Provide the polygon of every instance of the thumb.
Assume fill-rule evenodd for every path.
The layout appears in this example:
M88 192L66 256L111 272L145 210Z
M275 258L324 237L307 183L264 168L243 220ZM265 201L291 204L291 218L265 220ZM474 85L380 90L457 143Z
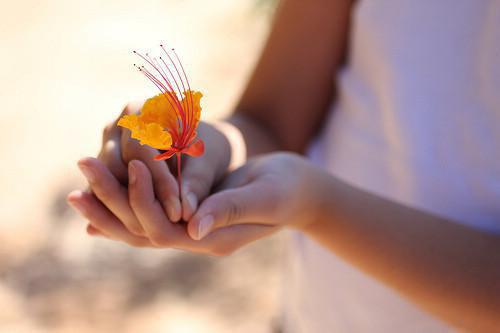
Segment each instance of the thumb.
M280 201L278 191L274 188L263 182L256 181L241 187L224 190L214 194L203 201L203 202L196 213L189 222L188 227L188 232L191 238L198 240L202 239L212 231L218 228L239 224L264 224L269 225L273 224Z

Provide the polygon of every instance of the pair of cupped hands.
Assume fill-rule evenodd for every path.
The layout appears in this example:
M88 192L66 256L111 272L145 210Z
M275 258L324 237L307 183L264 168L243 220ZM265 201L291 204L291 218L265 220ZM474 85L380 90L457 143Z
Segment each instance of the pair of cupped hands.
M138 247L173 248L214 255L227 255L249 243L269 235L284 227L304 229L321 219L318 214L321 201L325 172L314 166L298 155L290 153L273 153L252 158L235 170L230 170L231 146L226 136L214 126L202 122L198 128L198 135L205 143L205 153L198 158L183 157L181 196L178 188L174 157L167 161L154 161L157 150L147 146L141 146L138 141L130 138L130 132L117 126L115 121L104 129L102 147L96 159L89 157L80 160L77 164L90 185L87 191L74 191L68 195L68 201L88 222L87 231L90 235L104 237ZM124 113L136 113L139 108L130 104Z

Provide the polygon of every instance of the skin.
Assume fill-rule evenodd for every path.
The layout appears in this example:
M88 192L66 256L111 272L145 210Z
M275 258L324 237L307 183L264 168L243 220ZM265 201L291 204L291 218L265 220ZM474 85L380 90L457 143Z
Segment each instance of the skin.
M433 314L455 326L472 331L491 332L500 331L500 236L480 232L451 221L378 197L346 184L299 156L318 130L334 91L332 75L342 64L345 54L351 7L351 1L310 0L307 4L299 0L288 0L281 3L266 47L234 114L227 120L227 124L241 133L249 160L237 170L231 171L231 135L220 126L200 125L200 135L206 142L207 152L203 157L185 160L183 198L179 201L173 167L167 163L151 161L156 151L139 145L128 137L128 133L112 124L104 130L103 147L97 159L85 158L78 163L89 181L92 192L73 192L67 199L89 220L88 233L126 242L131 245L181 249L214 255L228 255L242 246L286 227L298 229L362 270L370 274ZM124 112L137 112L141 105L129 104ZM282 150L294 152L265 154ZM182 218L188 225L175 223Z

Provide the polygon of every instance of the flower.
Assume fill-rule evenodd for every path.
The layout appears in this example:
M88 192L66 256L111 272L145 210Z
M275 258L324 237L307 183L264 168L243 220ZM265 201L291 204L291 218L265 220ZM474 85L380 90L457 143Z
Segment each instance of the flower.
M202 155L204 151L204 142L197 137L196 129L199 123L201 110L200 101L203 93L191 89L182 64L174 50L170 53L160 44L161 49L166 57L152 57L147 54L143 55L134 51L152 70L147 69L144 65L140 66L135 65L148 79L154 83L161 93L146 100L139 114L125 115L118 121L118 125L131 130L131 137L138 140L141 145L147 145L164 152L156 156L154 160L166 160L176 154L180 162L181 153L195 157Z

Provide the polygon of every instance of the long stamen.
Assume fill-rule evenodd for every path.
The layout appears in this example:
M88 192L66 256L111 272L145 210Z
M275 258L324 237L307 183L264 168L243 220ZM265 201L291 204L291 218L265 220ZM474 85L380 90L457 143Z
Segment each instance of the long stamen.
M168 89L164 86L162 82L156 76L150 72L143 66L141 68L140 66L140 71L151 81L157 85L164 96L167 97L167 96L171 98L176 102L176 98L174 94ZM170 102L168 98L166 99ZM174 107L172 104L170 106Z
M193 116L194 118L194 107L193 96L191 88L185 71L183 65L174 49L172 47L172 51L180 66L190 93L191 107L192 118ZM191 128L191 133L189 133L188 138L188 140L194 130L194 128Z
M177 88L177 91L174 90L173 87L168 78L168 76L165 72L159 61L158 61L156 57L151 58L147 52L145 55L149 60L150 65L152 66L169 85L169 86L177 95L179 99L182 95L182 92L177 82L174 77L174 83ZM166 67L169 72L171 72L170 71L167 65Z
M169 74L177 88L177 91L180 98L182 96L182 92L178 83L169 67L161 56L159 58L164 65ZM183 120L185 123L187 117L187 113L186 116ZM184 111L184 108L183 109Z
M171 107L175 109L174 105L172 103L169 98L171 93L167 90L163 89L166 88L161 84L163 83L159 82L157 78L153 76L150 72L145 69L136 66L142 74L152 82L160 91L167 101L171 106ZM170 131L169 129L169 132L172 136L175 141L179 138L177 131Z
M170 94L171 96L174 100L180 113L181 113L181 117L184 118L184 111L180 102L175 94L175 91L172 86L168 78L164 77L160 70L158 69L152 61L148 54L144 56L136 51L132 51L145 61L158 72L168 86L170 90ZM149 72L153 78L154 76L154 78L160 82L162 81L158 79L157 79L156 76ZM144 66L143 65L141 69L146 70ZM168 92L168 89L164 89L167 90Z
M189 104L188 100L186 100L186 104L188 109L188 117L183 133L183 141L185 141L189 139L189 132L191 132L190 126L192 121L193 115L193 103ZM177 73L178 77L180 80L184 90L186 93L186 88L180 72L176 64L170 55L166 50L163 45L160 45L161 48L167 56L174 67L176 73ZM175 51L173 48L172 50L175 55ZM188 86L189 88L189 84L187 81Z
M183 115L175 108L172 108L175 110L177 117L176 116L177 125L177 129L182 128L182 122L184 119ZM162 76L164 79L168 77L167 72L166 74L165 70L160 62L160 61L158 61L156 57L151 60L156 64L158 68L163 74ZM162 58L161 59L161 55L159 58L163 64L164 64L167 70L169 70Z

